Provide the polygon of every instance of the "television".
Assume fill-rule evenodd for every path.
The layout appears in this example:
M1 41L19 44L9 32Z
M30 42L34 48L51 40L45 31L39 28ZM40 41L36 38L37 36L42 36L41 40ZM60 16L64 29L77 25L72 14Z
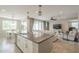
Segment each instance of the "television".
M61 29L61 24L54 24L53 27L55 29Z
M71 31L77 28L73 27L69 27L69 31Z

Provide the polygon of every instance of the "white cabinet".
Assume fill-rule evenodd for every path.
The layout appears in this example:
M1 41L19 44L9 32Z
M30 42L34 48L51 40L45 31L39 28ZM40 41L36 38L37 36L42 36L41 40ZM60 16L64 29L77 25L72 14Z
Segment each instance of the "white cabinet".
M25 40L22 40L21 36L18 36L17 39L17 45L23 52L24 48L24 42L23 41Z
M18 35L17 38L17 46L24 52L28 52L28 53L33 51L33 45L32 41L31 41L26 38L24 38Z
M53 40L54 42L57 38L55 36L47 38L43 41L39 42L35 42L30 40L31 39L28 39L25 37L18 35L17 38L17 43L16 43L19 48L25 53L47 53L51 52L53 45Z

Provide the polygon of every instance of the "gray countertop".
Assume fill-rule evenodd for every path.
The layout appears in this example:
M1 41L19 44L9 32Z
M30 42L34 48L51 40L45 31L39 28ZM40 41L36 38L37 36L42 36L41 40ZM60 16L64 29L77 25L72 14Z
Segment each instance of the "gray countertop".
M41 43L54 36L53 32L52 34L50 33L51 34L47 33L38 32L34 32L32 33L28 34L30 33L23 33L17 34L25 38L26 39L28 39L34 42L39 44L40 43Z

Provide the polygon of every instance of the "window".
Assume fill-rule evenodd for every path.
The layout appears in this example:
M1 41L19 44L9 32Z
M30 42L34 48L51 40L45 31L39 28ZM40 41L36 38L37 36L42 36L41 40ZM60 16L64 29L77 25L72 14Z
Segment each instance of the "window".
M78 21L74 21L69 23L71 24L68 26L72 27L75 27L77 30L79 27L79 22Z
M43 22L43 21L34 20L33 26L33 30L43 30L44 27L43 24L44 26Z
M21 33L27 33L27 22L23 21L21 23Z
M49 22L45 21L44 22L44 30L49 30Z
M34 21L33 26L33 30L38 30L38 21Z
M16 21L8 20L3 20L2 23L3 30L16 30L17 24L17 22Z
M78 29L78 22L73 22L72 25L72 27L74 27Z

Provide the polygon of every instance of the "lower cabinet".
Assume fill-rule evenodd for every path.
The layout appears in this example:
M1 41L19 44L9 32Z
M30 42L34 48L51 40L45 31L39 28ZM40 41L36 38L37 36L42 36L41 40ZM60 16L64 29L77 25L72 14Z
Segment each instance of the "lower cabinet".
M45 40L45 41L38 43L32 41L28 39L18 35L17 38L17 43L16 43L19 48L25 53L48 53L52 51L53 46L53 42L56 38L55 37L51 37L51 38Z
M24 52L31 53L29 52L33 52L33 42L31 42L31 41L20 36L18 36L17 39L17 43L16 43L19 48Z
M23 41L20 36L18 36L17 41L17 43L16 43L19 48L23 51L24 49L24 41L23 43L24 39Z

